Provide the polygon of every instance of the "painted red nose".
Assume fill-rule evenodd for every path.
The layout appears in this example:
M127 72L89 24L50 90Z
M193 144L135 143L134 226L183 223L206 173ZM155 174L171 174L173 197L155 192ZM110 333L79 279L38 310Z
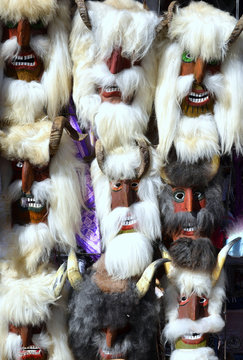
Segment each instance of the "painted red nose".
M22 20L20 20L17 27L17 38L18 44L22 47L29 47L30 39L30 24L28 20L26 19Z
M121 51L122 53L122 48L118 48L120 49L114 49L110 57L106 62L107 66L108 66L109 70L112 74L116 74L122 71L122 70L131 68L132 64L131 65L131 60L127 58L122 56Z

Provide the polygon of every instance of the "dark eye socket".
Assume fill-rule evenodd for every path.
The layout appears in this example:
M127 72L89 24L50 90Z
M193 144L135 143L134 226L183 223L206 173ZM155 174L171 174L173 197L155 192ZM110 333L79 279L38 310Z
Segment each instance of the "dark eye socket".
M13 22L9 21L6 23L6 27L10 29L17 28L18 23Z
M35 23L31 23L31 27L34 29L41 29L45 28L45 26L41 20L40 20Z
M186 301L187 299L187 297L186 296L182 296L181 299L181 301Z
M194 199L195 199L199 201L203 199L204 197L204 192L198 191L194 191L193 195Z
M174 192L173 195L174 198L176 202L183 202L185 197L185 192L182 190L178 190Z
M116 183L112 186L119 188L121 185L121 183L119 182Z
M220 65L220 61L215 59L211 60L207 63L211 66L219 66Z

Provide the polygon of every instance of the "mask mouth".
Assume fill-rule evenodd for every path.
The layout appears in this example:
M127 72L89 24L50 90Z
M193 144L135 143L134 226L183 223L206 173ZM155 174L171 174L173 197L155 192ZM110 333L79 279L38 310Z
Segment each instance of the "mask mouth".
M29 51L27 52L22 52L19 54L13 57L9 62L9 66L17 70L28 70L30 71L36 69L38 65L37 57L33 51Z
M22 348L20 352L20 359L25 360L31 360L35 359L40 360L45 360L45 355L41 349L40 348L33 345L29 345L31 346L23 347Z
M112 359L116 360L116 359L118 360L125 359L125 355L122 353L117 353L112 350L104 349L100 349L99 351L101 358L107 360Z
M136 219L131 216L132 215L127 215L122 222L121 226L122 224L121 231L135 230L134 229L137 222Z
M115 97L117 97L121 98L122 96L122 95L121 91L119 87L115 85L110 85L112 86L106 86L102 92L101 90L101 95L106 98Z
M41 211L45 208L45 204L37 200L35 200L34 196L31 194L23 194L23 195L20 199L20 205L23 209L32 211L36 212L40 212Z
M181 337L181 340L186 344L197 344L201 343L204 339L204 334L200 333L189 333L191 334L187 334Z
M210 96L208 91L206 90L196 90L195 88L195 90L189 93L186 98L186 102L191 106L196 106L194 107L203 106L210 102Z

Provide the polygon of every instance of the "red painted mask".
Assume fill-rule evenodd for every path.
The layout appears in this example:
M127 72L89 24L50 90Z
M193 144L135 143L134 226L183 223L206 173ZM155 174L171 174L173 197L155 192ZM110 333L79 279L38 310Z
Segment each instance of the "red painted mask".
M42 168L35 167L28 162L30 161L12 161L13 171L13 181L20 179L22 180L22 193L21 198L12 204L12 225L16 224L23 225L31 223L35 223L46 222L47 216L48 214L46 206L40 202L35 200L35 199L31 192L31 188L34 181L40 182L48 178L49 178L49 166Z
M208 316L208 299L203 296L199 296L193 293L190 297L185 296L181 296L179 300L178 317L180 319L190 319L193 321L195 321ZM191 349L199 347L206 346L206 334L197 333L188 334L183 336L177 340L176 345L176 349L183 348L191 348Z
M111 55L105 62L108 67L109 71L113 74L117 74L123 71L124 70L129 69L134 65L140 65L140 61L137 61L133 63L131 59L126 57L122 55L122 48L118 48L120 49L114 49ZM132 102L132 98L122 99L122 94L119 87L115 84L114 85L108 86L103 89L98 89L99 93L102 100L102 102L119 103L123 101L124 103L129 104Z
M39 21L31 25L27 19L22 19L17 23L9 22L4 26L3 31L2 43L9 39L13 37L17 37L17 42L20 47L20 50L16 56L6 62L6 75L9 77L29 82L34 80L38 82L41 78L44 70L44 66L42 61L30 47L30 42L31 36L44 35L46 34L46 29L41 21Z
M194 78L195 80L192 86L191 92L183 99L181 106L182 111L184 115L191 117L197 117L202 114L209 113L213 113L213 108L215 100L203 84L204 77L206 72L212 74L220 72L220 62L216 61L206 62L199 57L196 60L192 58L188 52L184 52L182 56L182 62L181 67L180 76L194 74Z
M9 332L16 334L20 336L21 336L22 344L22 348L19 355L21 360L46 360L47 358L47 353L38 347L33 344L32 339L33 335L40 334L44 326L40 327L34 327L30 325L28 326L14 326L13 324L9 324Z
M195 216L200 210L206 206L206 201L205 197L204 192L197 189L182 187L172 187L173 197L174 213L185 212L189 212ZM178 235L178 233L173 236L173 242L181 237L190 237L195 238L195 229L192 227L187 227L189 228L182 229Z

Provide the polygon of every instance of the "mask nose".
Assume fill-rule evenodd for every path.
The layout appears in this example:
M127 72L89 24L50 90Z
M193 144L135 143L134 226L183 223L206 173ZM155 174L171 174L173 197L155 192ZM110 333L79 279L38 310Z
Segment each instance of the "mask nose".
M202 58L198 57L195 64L194 71L194 77L197 83L200 84L202 83L204 77L205 71L205 63Z
M192 212L193 210L193 193L191 188L187 188L189 189L186 189L185 194L185 198L184 202L185 206L185 211L188 212Z
M26 19L22 20L20 20L17 27L17 40L18 44L22 47L28 48L29 47L30 39L30 24L28 20Z
M107 347L111 348L113 345L116 339L117 335L117 330L115 329L106 328L105 330L104 328L104 331L106 335L106 341Z
M120 72L125 69L129 69L131 67L131 63L130 59L123 57L121 53L122 49L120 48L118 49L114 49L110 57L106 62L107 66L108 66L109 70L112 74L116 74Z
M34 181L34 175L32 165L28 162L30 161L24 161L24 163L22 169L22 191L27 194L27 193L29 194L31 192L31 188Z

